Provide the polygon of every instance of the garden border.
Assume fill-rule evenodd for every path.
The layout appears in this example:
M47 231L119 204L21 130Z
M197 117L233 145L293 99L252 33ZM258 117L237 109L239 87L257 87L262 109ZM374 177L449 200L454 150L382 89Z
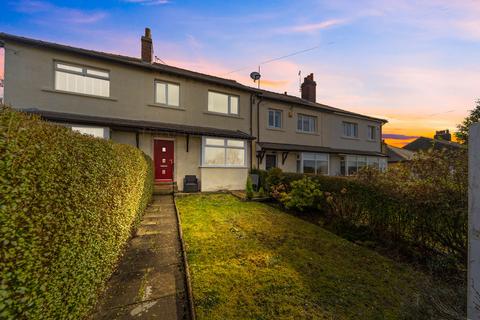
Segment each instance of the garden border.
M181 223L180 215L177 206L176 199L177 195L173 194L173 199L175 211L177 219L177 231L179 235L182 254L182 258L184 267L184 277L186 285L187 293L188 306L189 306L190 319L196 320L196 316L195 309L193 301L193 295L189 267L186 254L185 243L183 237L183 233Z

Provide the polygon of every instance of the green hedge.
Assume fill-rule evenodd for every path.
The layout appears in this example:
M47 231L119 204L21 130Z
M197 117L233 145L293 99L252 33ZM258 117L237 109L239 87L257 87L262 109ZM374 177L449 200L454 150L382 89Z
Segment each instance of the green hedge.
M398 247L418 260L424 260L430 256L435 256L436 268L465 268L467 256L467 162L465 149L454 152L444 152L432 151L419 154L413 161L393 168L385 173L370 169L362 170L357 177L308 176L305 181L305 175L292 173L284 173L277 169L261 174L263 187L269 190L271 196L290 209L301 211L323 212L327 223L337 232L347 236L350 231L368 239L377 239Z
M34 117L3 107L0 111L0 262L0 319L77 319L85 316L95 303L98 294L113 271L124 245L151 198L153 186L152 161L136 148L76 133L65 127L44 122Z

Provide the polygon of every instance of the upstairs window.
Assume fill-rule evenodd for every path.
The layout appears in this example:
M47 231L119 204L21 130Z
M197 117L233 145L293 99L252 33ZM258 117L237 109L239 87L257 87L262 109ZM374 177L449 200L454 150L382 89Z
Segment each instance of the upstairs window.
M298 117L297 126L297 130L301 132L305 132L312 133L316 131L316 117L304 115L299 114Z
M269 128L273 128L280 129L282 126L282 112L281 110L269 109L268 112L268 126Z
M110 76L108 71L88 67L56 62L55 65L55 90L67 91L70 92L105 97L110 97Z
M169 106L178 107L179 105L179 91L180 85L161 81L155 81L155 103L161 104Z
M343 135L344 137L357 138L358 136L358 125L357 123L347 122L343 122Z
M377 136L378 128L375 126L370 126L369 124L368 129L368 140L375 141L377 140Z
M237 96L220 93L216 92L210 91L208 93L208 111L219 113L234 115L239 115L239 97Z
M219 138L204 137L203 144L203 160L202 162L204 166L221 167L246 167L246 145L244 140L239 140Z

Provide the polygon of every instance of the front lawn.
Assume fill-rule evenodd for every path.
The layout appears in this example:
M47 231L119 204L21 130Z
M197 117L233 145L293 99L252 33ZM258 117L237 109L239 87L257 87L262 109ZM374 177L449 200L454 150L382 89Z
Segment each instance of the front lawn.
M192 282L195 307L198 319L397 319L407 306L416 300L417 287L424 281L424 276L407 265L399 264L363 247L351 243L319 227L261 203L240 201L231 195L223 194L180 196L176 200L180 212Z

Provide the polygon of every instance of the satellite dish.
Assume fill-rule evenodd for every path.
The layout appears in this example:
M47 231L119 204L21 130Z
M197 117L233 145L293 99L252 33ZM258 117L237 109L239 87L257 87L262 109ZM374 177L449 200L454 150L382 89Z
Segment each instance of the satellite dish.
M251 71L250 76L254 81L254 82L260 79L261 77L261 76L259 72L254 72L256 71L252 72Z

